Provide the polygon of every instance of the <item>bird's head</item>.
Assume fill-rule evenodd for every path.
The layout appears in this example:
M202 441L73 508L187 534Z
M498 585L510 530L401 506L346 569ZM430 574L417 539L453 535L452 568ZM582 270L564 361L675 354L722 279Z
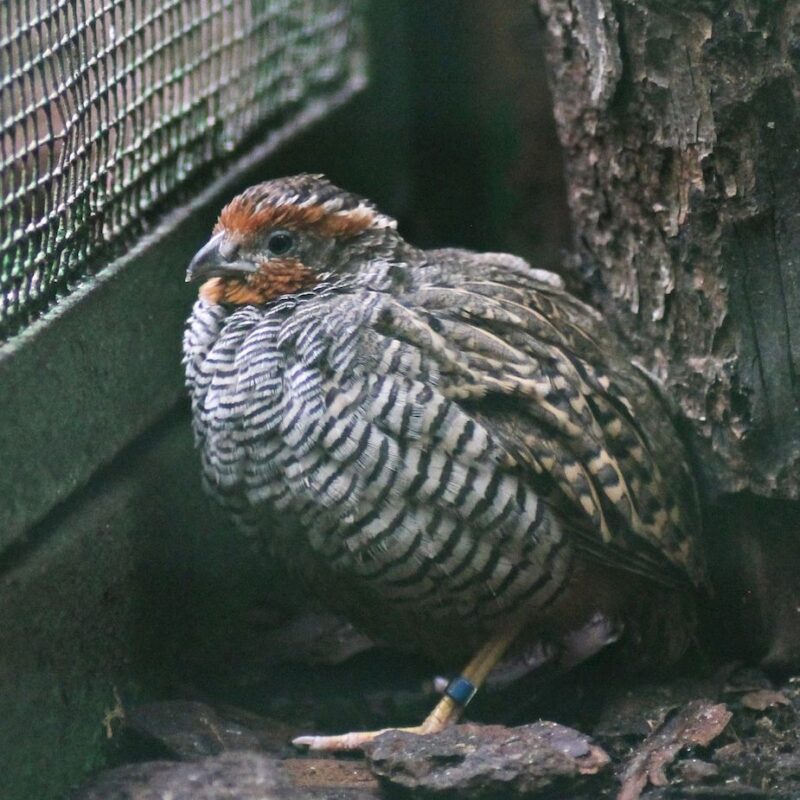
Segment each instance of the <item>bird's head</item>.
M187 272L187 281L204 281L199 293L209 302L236 305L261 305L281 296L312 288L324 274L352 269L351 262L364 259L375 244L398 238L395 220L380 213L370 201L336 187L321 175L302 175L266 181L250 188L235 198L222 210L211 239L192 259Z

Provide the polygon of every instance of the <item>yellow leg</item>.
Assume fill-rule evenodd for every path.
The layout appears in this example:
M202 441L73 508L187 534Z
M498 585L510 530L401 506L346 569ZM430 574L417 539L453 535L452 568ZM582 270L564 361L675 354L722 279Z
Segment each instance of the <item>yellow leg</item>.
M452 697L445 695L426 718L421 725L408 728L389 728L373 731L354 732L331 736L303 736L293 739L293 745L300 747L306 747L312 750L335 751L359 750L365 744L385 732L395 730L418 734L437 733L457 721L463 709L463 705L455 701ZM472 684L475 690L479 689L492 669L500 660L523 626L526 619L521 618L504 627L484 644L464 669L461 676Z

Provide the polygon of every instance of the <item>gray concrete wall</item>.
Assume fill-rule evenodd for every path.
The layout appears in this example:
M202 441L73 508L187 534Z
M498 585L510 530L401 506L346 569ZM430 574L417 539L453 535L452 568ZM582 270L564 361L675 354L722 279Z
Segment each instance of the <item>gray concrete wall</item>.
M160 637L149 613L160 604L179 603L180 585L162 586L159 599L153 596L154 574L177 568L164 562L165 544L194 541L214 526L198 502L201 498L196 472L187 468L190 446L186 420L174 416L127 453L122 463L108 469L32 531L23 545L5 557L0 585L0 725L0 798L53 798L105 759L104 715L115 705L115 690L126 703L157 690L158 665L173 659L168 638Z

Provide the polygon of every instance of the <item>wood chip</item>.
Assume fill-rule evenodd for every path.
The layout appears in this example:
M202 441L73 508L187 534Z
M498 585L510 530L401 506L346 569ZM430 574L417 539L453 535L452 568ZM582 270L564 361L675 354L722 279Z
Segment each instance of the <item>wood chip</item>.
M747 693L742 696L740 701L743 707L752 710L763 711L768 708L780 705L791 705L790 700L783 694L776 691L763 689Z
M648 783L658 787L668 785L665 769L685 746L706 746L724 730L732 716L725 704L715 704L708 700L696 700L690 702L664 723L642 743L628 762L621 776L622 785L617 800L637 800Z

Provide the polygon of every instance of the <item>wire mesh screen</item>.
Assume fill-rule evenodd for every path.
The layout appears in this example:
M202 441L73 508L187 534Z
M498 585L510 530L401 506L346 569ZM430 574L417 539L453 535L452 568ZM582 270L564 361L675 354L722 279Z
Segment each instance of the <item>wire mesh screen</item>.
M0 339L8 337L126 247L158 213L180 201L182 195L223 165L243 142L264 130L286 125L312 104L325 103L359 71L362 44L356 0L0 0Z

